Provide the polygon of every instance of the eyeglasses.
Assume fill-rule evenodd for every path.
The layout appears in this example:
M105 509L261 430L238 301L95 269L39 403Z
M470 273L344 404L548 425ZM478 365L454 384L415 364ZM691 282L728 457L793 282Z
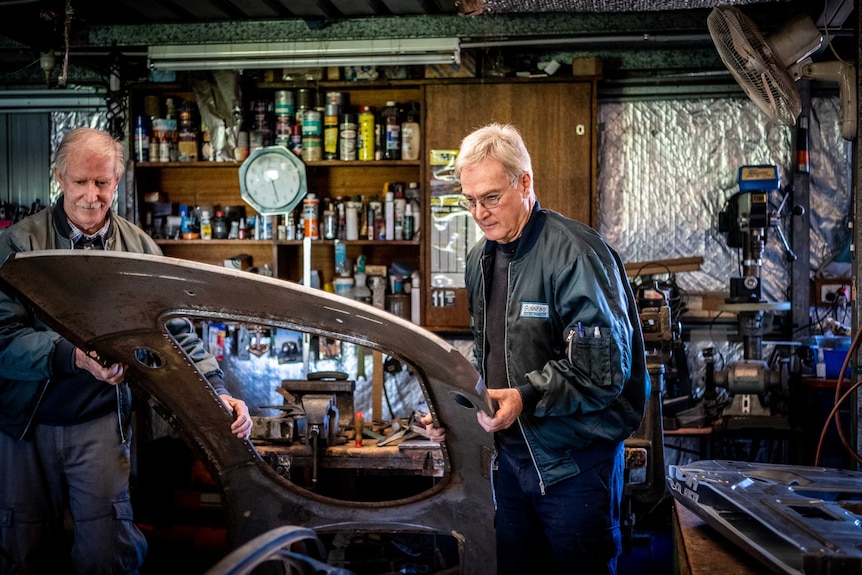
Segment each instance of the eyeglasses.
M458 201L458 205L465 210L473 211L480 204L484 209L489 210L494 209L500 205L503 195L502 193L497 193L495 194L490 194L478 200L473 198L463 197Z

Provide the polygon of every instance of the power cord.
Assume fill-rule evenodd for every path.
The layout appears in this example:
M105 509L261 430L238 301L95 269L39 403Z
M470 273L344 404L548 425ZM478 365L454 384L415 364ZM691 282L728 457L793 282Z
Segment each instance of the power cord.
M846 437L842 428L839 410L843 403L853 396L853 392L862 385L862 379L857 379L842 396L841 390L844 379L844 375L849 365L851 357L855 354L859 344L862 330L858 330L852 341L851 345L841 367L836 384L834 404L825 421L820 435L815 453L814 465L819 467L826 434L833 419L842 445L857 463L862 463L862 457L854 449Z

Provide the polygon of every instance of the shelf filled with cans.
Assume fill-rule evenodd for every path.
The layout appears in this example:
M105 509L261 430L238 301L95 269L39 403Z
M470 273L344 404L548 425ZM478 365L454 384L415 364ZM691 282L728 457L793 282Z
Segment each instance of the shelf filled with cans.
M350 283L355 288L366 287L359 262L366 262L373 273L392 280L392 301L405 299L407 290L398 288L421 271L423 247L420 232L423 199L420 192L422 173L420 125L423 91L418 84L373 87L346 86L344 90L272 86L244 91L237 111L242 120L227 134L223 125L212 131L210 140L221 144L211 157L201 156L203 122L192 92L182 86L144 86L132 97L131 127L135 130L134 179L140 207L138 224L150 231L166 255L258 272L263 270L285 280L302 281L302 258L311 239L311 264L323 289L339 289ZM260 215L240 200L238 169L255 148L283 144L306 164L309 194L290 214ZM157 146L165 139L176 144L177 152L163 157L140 153L142 135L152 147L154 132ZM195 132L198 153L179 155L180 132ZM184 230L178 210L188 205L189 223ZM175 123L160 120L176 117Z
M148 94L143 97L140 112L133 117L134 158L137 163L243 162L254 149L274 145L284 145L309 164L320 162L360 162L403 161L419 163L421 155L421 103L417 89L400 89L386 92L387 100L360 101L366 93L359 92L358 103L350 104L351 92L319 89L308 87L259 91L245 104L236 103L236 123L227 128L222 120L214 120L211 113L201 114L193 95L187 92L168 95ZM205 117L216 125L207 127Z
M278 89L251 101L249 108L249 150L270 145L284 145L307 163L326 161L419 161L421 147L420 116L420 102L412 101L401 102L389 98L382 107L364 103L351 105L349 92L318 90L314 88L291 89Z

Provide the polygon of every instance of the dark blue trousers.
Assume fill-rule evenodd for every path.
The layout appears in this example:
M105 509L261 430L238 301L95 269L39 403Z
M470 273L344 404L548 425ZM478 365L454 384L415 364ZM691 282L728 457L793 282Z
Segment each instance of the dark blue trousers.
M549 486L543 496L540 490L538 473L531 460L514 458L501 451L495 476L497 563L497 575L521 575L525 573L611 575L616 574L616 558L621 552L620 507L624 484L624 451L621 443L617 451L610 451L595 464L575 476Z

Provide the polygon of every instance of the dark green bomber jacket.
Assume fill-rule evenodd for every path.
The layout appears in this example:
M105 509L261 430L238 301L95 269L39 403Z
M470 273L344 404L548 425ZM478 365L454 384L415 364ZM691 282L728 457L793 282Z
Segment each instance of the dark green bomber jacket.
M506 313L506 365L509 387L522 388L526 406L518 421L533 458L542 486L546 487L579 473L578 456L600 446L615 447L637 430L643 418L650 390L642 332L635 299L618 254L590 227L550 210L542 210L537 201L530 219L523 232L509 270L509 290ZM484 361L486 284L492 273L496 242L482 239L468 252L465 276L474 338L474 353L477 367L484 377Z
M0 430L17 439L23 438L32 423L42 397L52 378L75 372L74 353L75 346L35 317L32 311L15 297L0 291ZM0 266L13 253L50 249L72 249L61 196L55 204L18 222L0 234ZM219 394L227 394L223 381L223 373L214 357L204 347L191 322L184 318L174 318L165 325ZM159 246L138 227L129 221L110 213L112 224L106 242L106 250L161 255ZM131 391L126 383L118 386L119 411L124 423L128 422L131 411Z

